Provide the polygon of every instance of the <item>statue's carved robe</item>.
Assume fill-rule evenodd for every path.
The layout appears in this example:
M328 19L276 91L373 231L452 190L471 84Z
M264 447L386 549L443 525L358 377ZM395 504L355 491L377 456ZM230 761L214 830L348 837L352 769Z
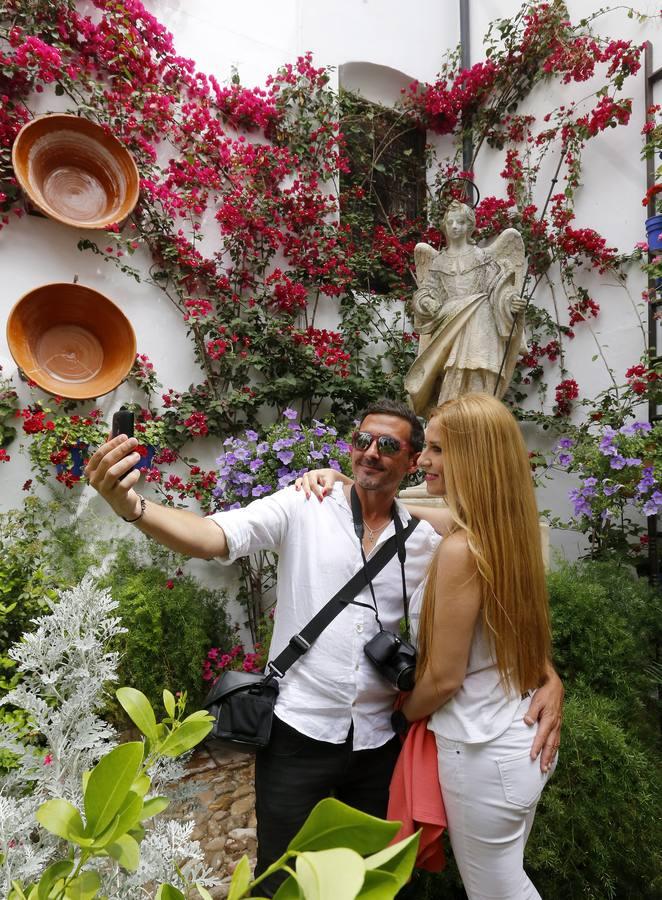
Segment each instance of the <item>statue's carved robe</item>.
M468 391L485 391L493 394L498 379L497 396L501 397L509 385L518 354L524 350L522 316L518 316L510 346L506 349L514 318L511 308L513 292L519 293L519 272L506 261L498 259L487 249L470 246L459 256L450 256L444 249L434 256L421 286L411 299L415 330L420 334L419 355L405 378L405 386L416 414L425 415L431 407Z

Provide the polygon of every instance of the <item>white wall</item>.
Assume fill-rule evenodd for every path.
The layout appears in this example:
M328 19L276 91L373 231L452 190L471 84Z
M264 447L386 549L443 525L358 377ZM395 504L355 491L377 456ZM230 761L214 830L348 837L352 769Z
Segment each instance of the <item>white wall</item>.
M459 41L459 5L453 0L286 0L247 0L240 4L210 0L149 0L147 6L173 34L179 54L193 58L199 68L226 83L235 66L246 86L259 85L282 64L311 49L317 65L346 66L347 78L359 78L367 63L397 71L366 85L367 94L394 95L401 79L433 80L444 52ZM177 352L185 344L179 316L160 292L125 276L88 253L79 253L75 245L85 234L42 218L27 216L0 232L3 284L0 296L0 316L4 322L13 303L26 291L48 281L70 281L76 272L82 281L114 298L130 319L137 333L139 350L153 359L164 386L182 390L198 377L193 362ZM643 237L643 212L640 201L645 191L645 169L640 157L640 128L643 123L643 74L629 82L634 101L632 124L593 141L585 154L584 183L577 197L577 224L597 227L611 244L627 252ZM643 342L635 314L621 287L601 286L595 296L603 309L594 329L618 377L639 357ZM579 325L576 340L570 348L569 366L581 386L591 395L607 385L609 376L601 362L592 362L595 345L588 329ZM481 39L491 18L512 15L520 6L515 0L472 0L471 5L472 63L482 58ZM0 466L0 509L12 508L22 502L21 486L31 473L12 445L13 462ZM619 11L605 18L598 27L611 34L641 42L646 36L660 47L660 32L654 25L643 29ZM480 163L477 175L482 194L504 192L496 160ZM567 512L566 486L556 482L553 490L541 491L541 504L561 513ZM98 403L108 417L128 394L123 386ZM2 329L0 333L0 360L6 376L16 371ZM551 542L573 556L577 550L577 540L556 534ZM580 0L568 4L574 18L592 11L595 4ZM101 514L103 505L85 490L80 503ZM542 87L531 101L534 108L539 100L550 106L549 87ZM630 284L635 303L643 287L643 280L635 275ZM556 91L559 100L571 91L581 97L586 85ZM138 255L131 260L146 272L147 260ZM642 7L654 13L657 5L649 0ZM210 450L201 462L210 464L214 454ZM27 402L27 393L21 388L21 402ZM659 51L654 65L662 63Z

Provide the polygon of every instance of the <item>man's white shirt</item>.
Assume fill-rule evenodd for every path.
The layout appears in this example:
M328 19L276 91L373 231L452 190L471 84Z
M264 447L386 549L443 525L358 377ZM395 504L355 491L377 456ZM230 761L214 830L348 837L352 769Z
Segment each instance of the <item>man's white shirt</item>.
M354 530L351 510L341 484L337 482L322 503L290 487L250 504L245 508L214 514L211 518L225 531L230 556L221 562L229 564L238 558L262 550L273 550L279 554L276 610L269 659L275 659L293 635L298 634L313 617L363 565L359 541ZM296 730L317 740L341 744L346 738L353 721L353 750L378 748L394 736L389 721L396 690L377 672L364 653L364 644L379 631L373 610L351 603L331 622L305 654L288 671L282 680L275 714ZM400 563L396 553L372 581L382 627L397 633L403 613L402 580ZM421 521L406 542L405 576L408 598L423 580L440 536L426 523ZM395 532L392 521L380 535L370 556ZM354 600L373 605L368 586ZM405 527L411 516L400 503L395 504Z

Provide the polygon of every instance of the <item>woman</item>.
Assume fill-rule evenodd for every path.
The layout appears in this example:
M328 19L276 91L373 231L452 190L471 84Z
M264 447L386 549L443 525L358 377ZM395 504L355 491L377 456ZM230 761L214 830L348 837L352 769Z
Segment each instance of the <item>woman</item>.
M425 582L411 599L412 622L419 610L417 682L401 709L409 722L429 717L428 727L436 737L440 780L454 854L469 900L529 900L540 896L523 869L523 854L540 794L556 762L543 773L530 755L530 732L523 720L531 694L544 678L550 654L549 615L536 504L526 448L515 419L502 403L490 395L466 394L435 409L426 430L426 443L417 463L423 469L429 494L446 498L448 509L441 513L422 508L413 511L429 519L444 535Z

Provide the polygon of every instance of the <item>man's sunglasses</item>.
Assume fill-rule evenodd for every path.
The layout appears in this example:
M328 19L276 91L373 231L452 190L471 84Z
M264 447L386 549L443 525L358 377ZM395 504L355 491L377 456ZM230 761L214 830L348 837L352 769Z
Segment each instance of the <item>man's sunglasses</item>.
M375 435L366 431L355 431L352 435L352 445L354 449L364 452L368 450L375 440L377 448L380 455L393 456L403 449L410 449L410 444L390 435Z

